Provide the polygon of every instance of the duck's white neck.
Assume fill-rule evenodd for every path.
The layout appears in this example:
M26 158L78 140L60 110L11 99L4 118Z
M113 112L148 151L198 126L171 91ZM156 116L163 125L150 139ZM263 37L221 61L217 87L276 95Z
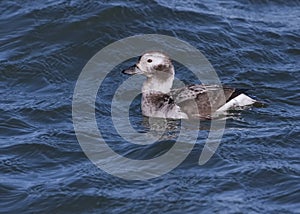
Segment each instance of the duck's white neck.
M174 75L170 75L169 77L163 79L156 76L147 77L147 80L143 83L142 92L144 94L146 94L152 92L156 92L165 93L163 94L169 93L172 87L174 79Z

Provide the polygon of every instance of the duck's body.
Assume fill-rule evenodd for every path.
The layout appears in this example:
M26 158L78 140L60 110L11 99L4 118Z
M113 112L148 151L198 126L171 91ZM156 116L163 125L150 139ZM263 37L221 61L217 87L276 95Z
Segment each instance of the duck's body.
M142 111L143 115L150 117L168 118L177 119L187 119L194 118L207 119L233 108L251 105L256 102L256 101L243 93L243 91L228 87L224 87L219 85L190 85L182 88L171 90L174 81L175 71L170 59L165 54L158 52L150 52L143 55L135 66L123 71L125 74L144 74L148 79L143 83L142 92Z

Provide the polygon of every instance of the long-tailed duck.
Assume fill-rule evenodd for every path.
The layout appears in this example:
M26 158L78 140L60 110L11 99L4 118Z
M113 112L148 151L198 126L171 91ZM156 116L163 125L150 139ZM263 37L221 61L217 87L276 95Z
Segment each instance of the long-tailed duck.
M133 74L141 74L146 76L147 80L143 83L142 92L142 114L149 117L154 117L176 119L189 119L193 118L208 119L225 112L230 109L233 109L254 104L257 101L244 94L243 90L217 85L191 85L181 88L171 90L173 84L175 72L170 58L163 53L159 52L147 52L139 58L139 61L133 66L127 69L123 70L123 73L132 75Z

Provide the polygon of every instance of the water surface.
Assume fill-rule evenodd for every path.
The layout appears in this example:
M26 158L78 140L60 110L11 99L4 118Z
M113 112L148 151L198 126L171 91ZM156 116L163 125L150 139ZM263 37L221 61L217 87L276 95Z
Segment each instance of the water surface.
M300 90L299 86L300 50L300 1L247 1L241 0L219 1L137 1L82 1L49 0L45 1L0 1L0 73L0 113L1 146L0 167L1 213L38 213L42 212L63 213L159 213L163 212L176 213L300 213L299 197L299 156L300 116L299 112ZM194 150L180 166L164 176L147 181L127 181L112 176L97 168L84 154L75 136L72 121L72 96L76 81L83 67L92 56L105 46L128 36L149 33L164 34L184 40L200 50L211 62L223 83L231 86L251 89L250 94L268 104L266 108L255 108L245 111L237 117L228 120L222 142L212 159L203 166L198 166L198 158L208 132L206 128L199 130L199 138ZM98 121L112 147L122 154L145 158L167 150L173 139L165 138L154 147L140 148L133 147L124 141L112 131L109 110L111 96L114 92L114 87L107 87L97 112ZM131 114L131 123L140 131L149 131L140 114L139 99L132 104L137 107ZM117 85L126 78L116 69L109 76L108 83ZM177 67L177 77L184 78L184 68Z

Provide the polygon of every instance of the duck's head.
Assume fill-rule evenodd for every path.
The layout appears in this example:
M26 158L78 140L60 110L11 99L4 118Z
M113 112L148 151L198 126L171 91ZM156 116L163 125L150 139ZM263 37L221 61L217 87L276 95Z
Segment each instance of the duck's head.
M134 65L127 69L123 70L123 73L132 75L135 74L142 74L148 77L149 78L155 78L162 79L175 76L174 75L174 68L170 59L167 55L161 52L147 52L140 57L138 62Z

